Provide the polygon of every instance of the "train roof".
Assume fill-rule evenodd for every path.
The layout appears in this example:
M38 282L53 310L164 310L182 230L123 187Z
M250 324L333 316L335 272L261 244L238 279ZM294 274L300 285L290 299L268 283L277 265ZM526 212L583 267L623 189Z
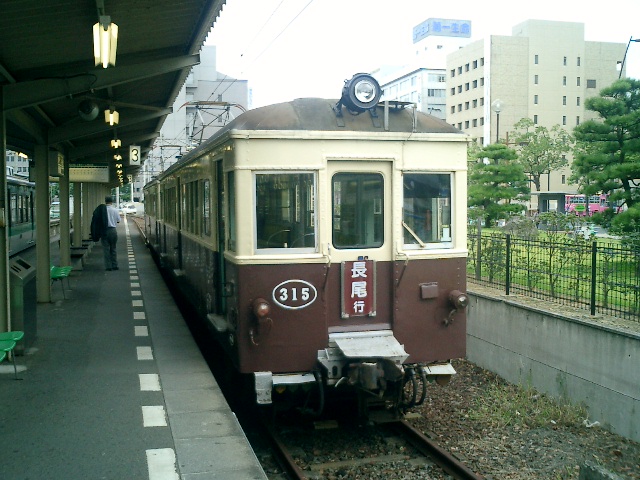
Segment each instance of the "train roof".
M334 99L312 98L300 98L287 102L274 104L247 111L219 130L195 149L187 153L175 164L164 172L168 173L196 158L204 150L235 134L244 135L248 132L293 131L376 133L437 134L451 134L466 138L466 134L437 117L406 107L413 104L405 102L388 101L388 123L385 119L385 102L379 102L373 110L375 116L368 110L358 114L350 113L346 107L336 108L339 101ZM341 114L337 115L337 109Z
M319 131L391 132L436 133L463 133L444 121L433 116L416 111L416 121L414 130L414 109L403 108L408 104L401 102L389 102L389 116L388 131L384 127L384 103L380 103L375 107L375 112L378 116L378 122L373 121L372 116L368 111L357 114L350 114L346 107L340 108L341 116L337 115L335 110L338 100L315 98L302 98L288 102L275 104L251 110L243 114L230 123L226 128L230 130L296 130Z

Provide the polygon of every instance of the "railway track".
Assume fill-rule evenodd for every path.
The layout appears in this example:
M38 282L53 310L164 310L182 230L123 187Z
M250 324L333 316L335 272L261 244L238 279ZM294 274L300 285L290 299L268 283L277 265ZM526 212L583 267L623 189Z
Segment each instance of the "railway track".
M291 440L282 435L278 427L267 421L263 422L264 431L270 442L276 461L287 478L295 480L315 480L323 478L326 471L348 472L361 466L366 465L369 469L373 465L379 465L381 475L390 468L397 469L397 464L411 464L415 469L418 464L424 468L428 468L430 473L437 469L441 470L440 476L430 476L425 478L437 478L459 480L483 480L484 477L472 471L457 458L452 455L405 420L376 425L375 429L385 432L386 442L403 442L413 448L422 459L416 457L416 453L410 453L410 448L399 447L400 453L381 454L377 451L371 455L361 455L345 460L322 462L323 452L315 450L311 453L318 456L317 463L307 461L305 468L300 467L300 456L300 445L295 442L291 446ZM351 442L346 449L362 450ZM337 476L332 474L331 478L348 478L338 473ZM281 474L277 474L274 478L283 478Z

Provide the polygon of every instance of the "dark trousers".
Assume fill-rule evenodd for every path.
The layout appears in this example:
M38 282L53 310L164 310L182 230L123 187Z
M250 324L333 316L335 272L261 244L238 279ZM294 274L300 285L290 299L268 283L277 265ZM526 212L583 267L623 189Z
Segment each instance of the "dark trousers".
M118 267L117 261L117 257L116 248L118 237L116 228L112 227L108 227L106 233L103 237L102 235L101 241L103 249L104 263L106 269L114 269Z

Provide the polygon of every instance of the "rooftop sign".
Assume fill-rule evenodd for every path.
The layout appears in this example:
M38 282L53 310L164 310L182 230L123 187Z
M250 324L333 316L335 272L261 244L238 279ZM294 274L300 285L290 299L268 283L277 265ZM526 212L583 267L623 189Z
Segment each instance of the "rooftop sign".
M429 36L442 36L466 38L471 38L471 20L457 20L447 19L429 18L413 28L413 43L416 43Z

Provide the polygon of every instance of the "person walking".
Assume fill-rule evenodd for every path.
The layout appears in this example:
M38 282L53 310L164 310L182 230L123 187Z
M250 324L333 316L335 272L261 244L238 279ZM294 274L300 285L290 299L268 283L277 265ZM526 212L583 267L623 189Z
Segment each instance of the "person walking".
M105 203L100 205L94 210L91 223L91 236L94 242L101 241L103 249L104 262L106 271L118 270L117 254L116 248L118 237L116 227L120 220L120 216L118 210L112 205L113 201L111 196L105 196Z

